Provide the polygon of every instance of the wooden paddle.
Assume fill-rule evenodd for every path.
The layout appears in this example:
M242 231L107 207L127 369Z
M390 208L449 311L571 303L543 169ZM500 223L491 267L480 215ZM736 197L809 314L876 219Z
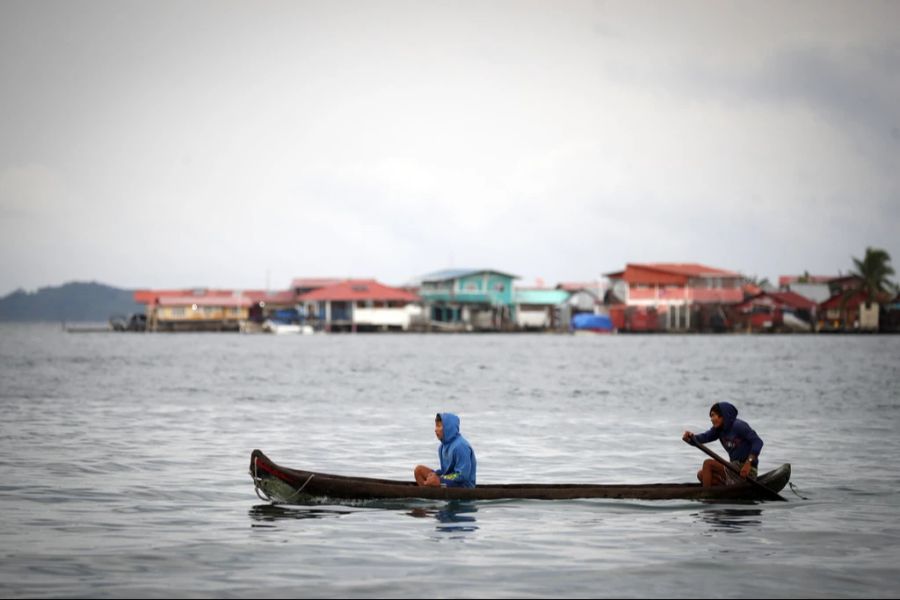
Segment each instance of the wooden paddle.
M695 446L728 469L740 477L740 470L735 467L731 462L727 461L701 443L692 438L684 441L689 444ZM747 477L746 479L740 478L754 486L765 494L766 498L772 500L787 501L784 497L754 479Z

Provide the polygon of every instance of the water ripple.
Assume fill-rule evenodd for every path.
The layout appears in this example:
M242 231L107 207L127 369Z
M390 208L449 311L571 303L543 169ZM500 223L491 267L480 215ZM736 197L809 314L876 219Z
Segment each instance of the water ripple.
M900 541L900 470L893 461L872 461L898 454L900 338L871 336L612 336L588 339L563 336L312 336L294 339L233 335L72 336L41 326L0 326L0 463L6 475L0 489L0 595L7 597L307 596L322 597L483 597L710 596L773 597L817 595L891 597L900 586L895 554ZM763 469L791 461L801 499L785 490L789 503L718 503L620 500L444 502L368 502L353 506L285 507L259 503L247 473L249 452L258 447L282 464L344 474L409 479L413 465L437 460L431 420L439 409L462 414L462 431L478 451L480 482L629 483L690 481L704 456L679 441L682 430L706 428L708 406L717 400L732 400L765 440ZM428 581L454 581L456 585L428 587Z

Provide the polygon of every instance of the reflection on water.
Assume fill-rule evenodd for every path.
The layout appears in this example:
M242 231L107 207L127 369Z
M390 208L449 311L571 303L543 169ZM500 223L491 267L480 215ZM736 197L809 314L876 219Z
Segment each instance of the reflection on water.
M473 532L478 530L475 517L470 515L477 512L477 506L473 503L452 501L440 509L417 507L410 510L405 514L417 518L435 518L439 523L436 527L436 531L453 533L464 532Z
M282 520L317 519L342 516L353 512L348 510L323 509L319 508L299 508L268 504L259 504L254 506L247 512L253 522L250 527L274 527L276 522Z
M694 514L703 523L710 525L710 530L716 532L737 533L749 527L759 526L762 522L762 508L747 508L743 509L729 508L710 508Z

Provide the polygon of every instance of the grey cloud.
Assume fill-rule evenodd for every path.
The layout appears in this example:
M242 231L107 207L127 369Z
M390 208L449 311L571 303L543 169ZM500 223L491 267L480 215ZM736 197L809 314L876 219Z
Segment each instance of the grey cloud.
M495 266L528 277L577 279L620 268L627 260L693 260L775 276L794 259L802 267L829 273L871 244L896 249L900 187L896 175L900 48L892 31L865 20L848 33L843 15L815 5L761 7L754 20L734 5L565 4L488 3L479 5L360 4L352 10L305 3L234 3L6 2L0 6L0 71L8 85L0 109L0 230L9 258L0 273L0 288L58 283L76 272L58 257L77 258L81 274L123 284L257 286L268 268L274 282L298 275L373 275L393 283L443 266ZM826 25L801 40L791 32L821 14ZM887 4L878 21L886 24L897 11ZM30 223L14 222L13 210L32 215Z
M750 91L758 90L765 97L804 103L816 110L820 110L840 120L861 125L880 138L897 144L897 132L900 125L900 45L886 48L862 48L840 52L828 49L798 48L781 51L769 60L751 83Z
M674 48L671 53L629 54L606 63L606 75L624 84L659 90L676 95L685 102L718 102L729 106L775 105L779 108L794 107L819 114L836 128L851 136L863 135L868 143L878 143L879 150L900 145L900 41L890 40L867 43L791 42L759 44L749 58L724 60L713 51L706 55Z
M662 78L666 86L700 98L716 98L725 103L790 105L819 114L833 126L855 140L860 148L875 145L872 155L895 166L896 162L879 153L887 148L900 146L900 45L845 48L807 45L780 48L753 66L730 64L725 67L707 63L686 65Z

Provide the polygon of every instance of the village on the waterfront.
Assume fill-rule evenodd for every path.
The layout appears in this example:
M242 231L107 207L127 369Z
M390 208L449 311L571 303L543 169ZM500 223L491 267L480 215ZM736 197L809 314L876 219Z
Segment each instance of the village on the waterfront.
M494 268L447 269L426 274L404 285L390 286L375 279L331 278L295 278L285 290L181 289L141 289L134 292L134 300L145 307L144 313L110 321L115 330L156 332L223 331L286 333L411 331L416 332L514 332L527 331L593 333L714 332L821 332L900 332L900 293L886 275L893 274L886 252L871 249L849 274L780 276L776 286L766 280L757 281L731 270L694 263L630 263L595 280L523 286L516 275Z

